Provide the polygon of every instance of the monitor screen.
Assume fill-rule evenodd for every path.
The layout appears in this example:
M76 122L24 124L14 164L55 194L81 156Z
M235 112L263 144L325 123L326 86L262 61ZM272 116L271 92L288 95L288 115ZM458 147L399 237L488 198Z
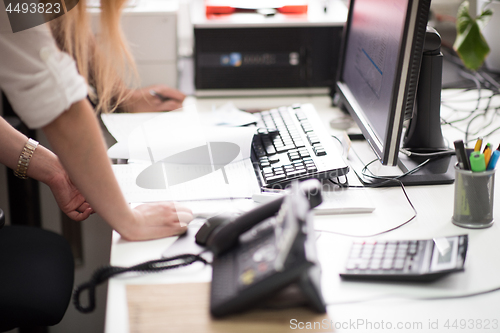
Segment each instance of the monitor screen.
M343 102L357 121L367 139L384 165L396 165L404 119L412 113L422 54L430 1L408 0L353 0L350 7L349 16L344 38L343 55L337 87Z

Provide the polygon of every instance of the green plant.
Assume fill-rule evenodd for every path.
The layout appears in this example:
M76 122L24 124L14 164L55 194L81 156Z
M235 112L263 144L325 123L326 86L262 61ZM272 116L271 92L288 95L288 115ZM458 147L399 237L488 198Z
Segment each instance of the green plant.
M483 63L490 50L488 44L481 33L481 29L487 24L493 13L490 9L483 10L481 14L474 19L469 14L469 1L464 1L460 6L458 10L456 28L457 26L457 36L453 47L460 57L466 67L472 70L477 70Z

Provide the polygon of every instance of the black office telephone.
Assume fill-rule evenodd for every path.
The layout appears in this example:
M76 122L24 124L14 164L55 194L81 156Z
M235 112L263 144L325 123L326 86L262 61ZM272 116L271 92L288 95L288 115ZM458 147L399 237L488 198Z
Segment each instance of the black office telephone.
M208 222L208 227L199 229L196 239L198 243L203 243L214 253L210 305L212 315L218 317L242 311L256 304L262 304L278 294L282 297L281 305L307 305L315 311L322 313L326 311L320 288L320 269L316 262L315 241L311 209L321 203L321 183L315 179L293 184L289 194L278 198L240 216L225 216ZM294 295L293 300L289 296Z
M211 295L211 311L214 316L221 316L244 310L254 304L280 292L282 297L282 304L289 306L292 294L294 305L310 305L315 311L323 313L326 311L320 290L320 268L316 265L315 242L311 209L321 203L321 185L318 180L313 179L291 185L291 192L242 215L225 214L209 219L196 235L196 242L214 253ZM153 272L187 266L195 262L209 263L200 253L195 254L180 254L159 259L152 260L129 267L109 266L102 267L96 270L89 281L81 284L75 289L73 296L74 305L80 312L89 313L95 309L95 291L97 286L114 276L128 272ZM88 291L88 304L82 304L80 299L83 291Z

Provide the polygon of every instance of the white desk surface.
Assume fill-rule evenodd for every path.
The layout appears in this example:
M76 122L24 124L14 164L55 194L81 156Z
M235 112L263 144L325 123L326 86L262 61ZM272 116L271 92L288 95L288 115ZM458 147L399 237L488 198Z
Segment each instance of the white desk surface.
M315 227L320 233L317 243L318 254L322 269L322 292L328 307L328 313L336 332L369 332L393 330L400 332L500 332L500 291L466 298L435 300L416 300L420 298L459 295L489 290L500 286L500 261L498 257L500 250L500 226L497 221L491 228L475 230L461 228L452 224L451 219L453 211L453 185L406 187L407 193L417 212L417 218L399 229L375 237L375 239L425 239L441 236L469 234L469 248L464 272L452 274L431 284L346 282L339 279L338 272L345 260L350 243L356 238L338 235L331 232L362 236L366 236L392 228L404 222L414 215L400 187L361 190L364 198L368 197L377 208L370 214L315 216ZM208 282L211 278L211 269L200 264L176 270L133 277L119 277L109 280L105 329L107 333L129 333L126 293L125 284ZM162 252L175 241L176 237L144 242L126 242L115 232L112 239L111 265L128 266L160 257ZM269 108L296 103L313 103L321 117L329 124L329 120L340 115L340 110L330 107L330 98L326 96L305 97L230 98L238 108ZM201 112L209 111L213 105L219 106L227 102L227 98L196 99L189 96L185 103L196 103ZM500 222L500 186L495 186L495 220ZM355 196L361 193L355 189L348 189L344 194ZM445 130L445 135L452 138L457 134Z

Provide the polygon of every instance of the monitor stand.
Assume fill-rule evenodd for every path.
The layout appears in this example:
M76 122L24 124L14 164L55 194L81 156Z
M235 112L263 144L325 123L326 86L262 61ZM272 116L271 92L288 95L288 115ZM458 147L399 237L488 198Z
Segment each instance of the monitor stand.
M440 114L441 102L443 56L440 50L441 39L438 33L433 29L428 27L425 38L424 51L421 64L415 103L413 110L413 115L407 115L412 118L404 135L403 148L416 152L425 153L443 152L449 149L442 135ZM454 182L454 166L456 162L456 156L450 155L433 159L419 170L400 179L406 185L423 185L450 184ZM406 156L400 152L398 166L401 172L396 174L402 174L413 169L426 160L426 157ZM384 177L390 177L384 169L391 170L395 167L382 167L377 168ZM360 180L364 183L379 183L381 180L371 180L366 177ZM397 182L387 182L386 186L394 186L400 184ZM353 166L359 178L360 171Z
M405 155L400 153L398 166L386 166L382 165L366 140L357 140L351 142L351 148L348 155L350 169L355 173L360 182L364 185L370 186L370 185L383 187L400 186L399 181L387 181L371 177L372 176L389 179L403 175L406 172L413 169L426 160L425 158L410 158ZM454 169L453 167L456 163L456 156L446 156L441 158L433 160L414 173L400 178L401 182L405 185L426 185L449 184L454 183ZM364 170L364 166L374 161ZM350 181L352 184L352 177Z

